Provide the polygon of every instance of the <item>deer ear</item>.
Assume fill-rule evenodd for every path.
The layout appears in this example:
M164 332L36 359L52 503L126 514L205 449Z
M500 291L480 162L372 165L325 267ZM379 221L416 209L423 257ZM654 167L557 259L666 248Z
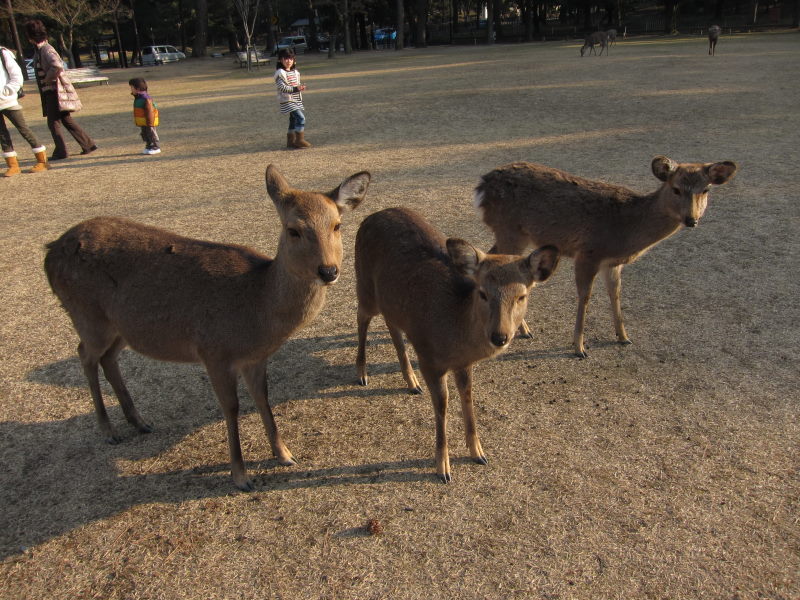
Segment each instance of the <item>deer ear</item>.
M290 188L289 184L273 164L269 164L265 173L265 179L267 192L274 202L282 201Z
M340 211L355 209L363 200L366 194L371 178L370 172L363 171L350 176L346 179L335 189L327 195L336 203Z
M715 185L720 185L725 183L733 177L737 171L738 167L733 161L724 161L705 166L705 169L711 183Z
M531 253L528 257L521 260L520 269L529 274L533 282L542 282L547 280L554 272L559 262L560 254L558 249L553 246L549 245L540 248Z
M462 239L454 238L449 238L446 242L447 251L455 267L464 275L471 276L475 275L481 262L484 258L484 254Z
M662 181L666 181L670 173L674 172L677 167L677 163L674 161L664 156L656 156L652 161L651 165L652 171L656 178Z

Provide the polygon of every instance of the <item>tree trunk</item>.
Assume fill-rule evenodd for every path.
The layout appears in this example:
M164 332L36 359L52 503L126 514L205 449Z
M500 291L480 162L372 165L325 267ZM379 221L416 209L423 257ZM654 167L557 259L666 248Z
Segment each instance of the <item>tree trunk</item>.
M349 4L348 0L344 0L344 12L343 16L344 28L344 51L346 55L352 54L351 27L350 19Z
M319 52L320 50L318 39L318 30L316 12L313 5L313 0L307 0L307 16L309 23L309 34L310 39L307 39L310 49L314 52Z
M494 5L497 0L487 0L487 20L486 43L491 46L494 42L494 30L495 26L494 19Z
M396 33L395 50L402 50L404 47L404 24L405 20L404 7L404 0L396 0Z
M427 47L427 25L429 4L428 0L416 0L415 7L416 16L415 25L415 46L418 48L422 48Z
M192 45L192 57L206 57L208 24L208 4L207 0L196 0L196 17L194 41Z

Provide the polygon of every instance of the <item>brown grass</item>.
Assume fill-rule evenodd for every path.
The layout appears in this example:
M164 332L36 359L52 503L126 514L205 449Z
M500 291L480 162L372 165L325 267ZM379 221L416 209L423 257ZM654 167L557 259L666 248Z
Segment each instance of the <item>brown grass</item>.
M302 57L311 151L284 152L285 119L278 114L269 68L249 75L223 58L111 73L111 85L81 89L85 110L76 117L97 140L101 151L55 164L50 172L2 181L0 420L0 599L431 598L800 598L798 370L798 112L797 33L724 37L712 59L701 37L618 42L610 56L579 58L576 43L375 52L339 58ZM476 367L478 422L490 466L473 465L465 452L457 399L449 413L454 482L445 487L433 475L433 418L428 397L407 395L387 333L376 321L369 350L370 388L355 386L355 305L351 248L358 222L371 211L400 204L417 208L442 230L487 249L493 241L471 208L471 191L481 173L513 160L530 160L643 190L655 189L648 163L656 153L684 161L736 160L742 168L733 182L716 190L700 227L667 240L626 271L622 300L633 347L616 346L605 291L598 285L587 323L588 361L569 357L575 298L569 262L533 296L528 317L537 337L516 341L506 355ZM262 188L266 164L274 162L297 187L330 189L348 174L367 168L375 177L366 201L346 222L344 274L320 317L270 359L271 398L279 426L300 467L277 467L251 402L243 390L242 446L258 492L238 494L229 477L224 424L201 367L158 363L128 351L121 362L140 412L157 426L153 435L135 435L106 385L109 414L127 439L114 448L101 441L76 354L76 334L48 288L41 266L44 244L78 221L102 213L128 216L189 235L248 244L273 253L278 219ZM147 77L162 113L163 155L145 158L133 122L126 80L135 74ZM34 93L23 100L35 132L50 142ZM22 162L32 161L22 141L15 137ZM369 535L370 519L379 522L381 534Z

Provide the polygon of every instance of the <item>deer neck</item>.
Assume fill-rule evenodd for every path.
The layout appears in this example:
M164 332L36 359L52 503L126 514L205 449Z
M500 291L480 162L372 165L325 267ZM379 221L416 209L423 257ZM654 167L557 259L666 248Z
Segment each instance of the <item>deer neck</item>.
M317 278L302 277L292 270L288 259L279 249L278 253L266 273L263 287L264 293L264 303L267 308L267 325L277 337L287 337L314 318L323 306L328 288Z
M659 190L647 195L638 196L629 204L631 226L627 229L635 238L635 245L643 251L676 232L681 226L680 218L670 208L668 194L671 193L667 186L662 186Z

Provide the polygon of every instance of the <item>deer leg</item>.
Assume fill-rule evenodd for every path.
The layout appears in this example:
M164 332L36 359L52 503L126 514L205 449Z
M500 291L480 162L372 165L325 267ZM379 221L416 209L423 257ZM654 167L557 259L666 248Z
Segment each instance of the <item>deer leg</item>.
M99 427L107 443L112 444L118 444L121 440L116 434L111 424L104 404L100 387L98 368L99 361L96 353L90 351L84 341L81 341L78 347L78 352L85 377L86 377L92 398Z
M578 303L576 321L573 336L573 345L576 355L580 358L587 358L588 356L585 350L584 341L584 333L585 317L592 291L593 282L598 269L594 263L587 263L576 259L575 266L575 275L578 298Z
M269 440L273 454L282 466L291 466L297 464L291 453L284 443L277 427L268 399L268 382L265 361L240 369L250 394L256 405Z
M436 438L435 453L436 474L443 483L449 483L452 479L450 470L449 455L446 430L447 422L446 414L448 397L446 374L426 367L421 364L421 371L430 392L434 410Z
M626 333L623 320L620 301L622 265L608 267L603 267L602 270L604 281L610 300L614 325L617 339L620 344L632 344Z
M230 368L225 365L210 364L206 363L206 369L211 383L226 422L229 451L231 466L231 475L236 486L243 491L254 491L253 482L248 478L244 464L241 451L238 423L239 403L237 392L237 380L236 373Z
M403 337L402 331L387 321L386 324L396 351L400 365L402 374L407 384L409 392L413 394L421 394L422 390L409 359Z
M367 334L372 315L367 314L359 304L357 315L358 335L358 346L356 362L357 373L359 378L359 383L365 387L368 383L368 378L366 366L366 352Z
M140 433L150 433L154 430L151 425L145 422L139 414L125 385L117 360L120 352L126 346L126 342L122 338L118 338L100 359L100 364L102 367L106 378L111 385L120 404L127 421L131 424L135 426Z
M461 400L466 442L472 460L478 464L487 465L488 461L481 445L477 431L472 395L472 367L471 365L464 369L454 371L455 380Z

